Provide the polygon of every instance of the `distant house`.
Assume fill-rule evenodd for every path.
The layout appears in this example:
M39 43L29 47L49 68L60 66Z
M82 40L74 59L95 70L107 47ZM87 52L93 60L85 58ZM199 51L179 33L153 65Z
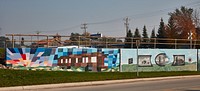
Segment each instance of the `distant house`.
M34 45L40 47L54 46L63 46L62 42L61 41L61 36L58 34L55 35L55 37L54 35L52 39L47 39L49 40L45 39L41 40L35 43Z
M71 41L72 42L73 41L69 40L65 40L63 45L66 46L72 45Z

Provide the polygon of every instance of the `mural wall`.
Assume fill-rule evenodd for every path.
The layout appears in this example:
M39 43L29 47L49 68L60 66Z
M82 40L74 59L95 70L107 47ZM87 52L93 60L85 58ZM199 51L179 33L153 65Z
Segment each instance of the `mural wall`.
M139 71L197 71L197 50L195 49L139 49L138 52L138 67ZM124 72L133 72L137 70L137 50L135 49L121 49L121 64L122 66L121 71Z
M137 62L139 71L195 71L200 70L200 67L197 65L200 65L200 60L197 63L197 55L200 58L200 54L197 54L198 53L196 52L200 53L200 51L195 49L139 49L138 52L138 63L137 60L137 49L120 49L90 48L68 48L60 47L62 48L57 47L59 48L7 48L6 51L6 63L8 67L11 67L15 69L34 70L52 70L75 71L81 71L79 72L87 71L100 72L119 71L119 69L123 72L133 72L137 71Z
M94 72L101 71L119 71L119 50L117 49L106 49L88 48L7 48L6 61L7 66L11 67L15 69L19 69L38 70L40 69L45 70L56 70L75 71L96 71Z

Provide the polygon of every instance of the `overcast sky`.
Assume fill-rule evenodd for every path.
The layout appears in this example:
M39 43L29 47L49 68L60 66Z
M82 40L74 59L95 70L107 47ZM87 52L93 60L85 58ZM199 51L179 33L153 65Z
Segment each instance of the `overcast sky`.
M125 36L125 28L123 19L126 17L130 17L129 26L133 33L135 28L139 28L141 34L142 33L142 29L145 24L149 34L152 30L154 26L157 30L161 17L163 18L165 23L167 23L168 17L168 12L173 12L176 8L180 8L180 6L185 6L200 10L200 0L0 0L0 35L10 34L14 33L31 34L36 34L36 31L40 31L40 34L54 34L58 33L61 35L69 35L73 32L78 33L83 33L83 30L80 28L82 23L87 23L87 31L91 33L95 33L99 32L106 36Z

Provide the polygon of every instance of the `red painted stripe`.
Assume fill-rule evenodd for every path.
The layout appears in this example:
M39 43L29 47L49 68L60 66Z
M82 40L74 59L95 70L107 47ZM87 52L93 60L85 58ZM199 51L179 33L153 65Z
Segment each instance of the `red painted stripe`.
M26 54L21 54L22 59L25 60L26 60Z

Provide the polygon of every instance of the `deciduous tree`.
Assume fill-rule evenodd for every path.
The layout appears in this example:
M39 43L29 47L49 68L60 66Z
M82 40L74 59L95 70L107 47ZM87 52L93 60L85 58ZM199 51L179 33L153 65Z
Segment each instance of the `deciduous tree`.
M194 22L193 17L193 9L191 8L187 8L183 6L179 9L177 9L173 12L169 13L170 17L169 19L169 23L167 32L175 35L171 36L170 35L169 33L168 36L168 37L172 37L182 39L188 39L188 35L189 37L188 33L192 32L193 36L192 34L192 39L196 39L196 31ZM171 27L173 26L174 28Z

